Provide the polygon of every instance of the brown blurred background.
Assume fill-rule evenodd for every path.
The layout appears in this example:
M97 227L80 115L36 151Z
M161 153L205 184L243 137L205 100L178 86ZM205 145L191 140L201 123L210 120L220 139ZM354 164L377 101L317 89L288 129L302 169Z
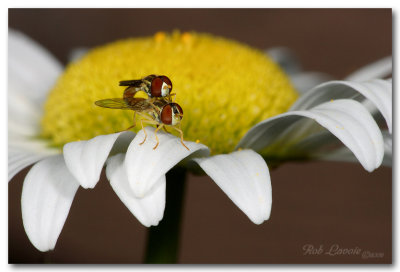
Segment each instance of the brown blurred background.
M254 225L208 177L190 176L187 182L179 259L181 263L392 263L392 168L381 167L372 173L366 172L359 164L319 162L304 163L288 163L271 172L273 195L271 218L261 225ZM375 60L392 54L392 9L9 9L9 26L27 34L44 46L66 65L72 48L81 47L94 47L120 38L150 35L160 30L169 31L176 29L211 33L240 41L260 49L281 46L289 47L296 54L304 69L328 73L339 79L358 68ZM79 189L64 227L53 252L41 253L30 244L22 225L20 205L22 183L28 168L16 176L9 184L9 263L141 263L144 256L147 229L140 224L116 196L104 176L94 190ZM357 255L304 255L303 247L308 244L318 248L322 245L325 250L336 244L343 248L357 248L374 253L383 253L383 257L364 259Z

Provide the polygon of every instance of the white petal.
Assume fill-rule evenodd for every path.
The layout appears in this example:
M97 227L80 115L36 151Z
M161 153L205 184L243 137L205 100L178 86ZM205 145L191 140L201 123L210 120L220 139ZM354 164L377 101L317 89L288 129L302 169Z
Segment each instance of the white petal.
M62 66L59 61L54 58L48 51L25 35L19 32L9 29L8 38L8 84L9 92L18 92L24 95L37 104L41 104L44 100L48 92L55 82L55 81L62 71Z
M319 159L323 160L334 161L357 162L357 158L354 155L348 148L344 147L337 149L333 152L327 153L320 153L312 154L315 159ZM384 156L383 160L382 165L390 167L392 167L393 162L392 149L392 135L387 131L383 131L384 143Z
M383 133L384 139L384 147L385 153L384 157L383 162L382 164L386 166L392 167L393 161L393 156L392 135L391 135L388 133Z
M117 139L121 134L121 132L107 135L101 135L86 141L78 141L65 144L63 150L65 162L69 170L78 181L83 188L94 188L98 181L105 162L113 146ZM127 131L122 133L123 134L129 134L133 136L132 132Z
M8 181L9 181L19 172L26 167L48 156L45 155L26 152L20 151L9 151L8 154Z
M358 85L354 83L352 85L353 89L357 88L369 101L373 103L385 119L388 129L391 134L392 130L392 82L388 80L383 80L375 79L377 80L372 80L368 82L363 82L362 84Z
M10 133L10 130L8 135L9 139L8 146L9 150L14 150L23 151L27 153L34 153L48 155L53 155L61 153L61 149L53 148L48 146L49 143L43 140L30 138L26 137L18 137L21 135L15 135L14 133Z
M391 132L392 122L392 84L391 80L385 80L376 79L366 82L336 81L332 81L322 84L307 92L296 101L291 108L291 110L300 110L309 109L322 103L337 99L348 98L353 98L359 94L362 95L373 103L379 110L385 119L389 129Z
M389 57L384 58L366 66L356 71L347 77L346 80L357 81L363 81L370 80L376 78L383 78L392 74L392 56L387 56Z
M205 145L185 141L186 146L191 150L189 151L181 144L180 139L168 133L160 132L157 134L159 139L159 146L154 150L153 148L156 144L154 132L155 129L151 127L146 127L146 131L148 136L145 142L141 146L140 144L144 138L144 134L143 130L140 131L130 145L127 151L125 160L124 162L130 186L137 197L144 197L160 179L164 175L174 166L182 160L190 155L208 156L209 150Z
M20 171L26 167L44 158L60 153L59 149L48 148L45 143L38 140L25 137L20 137L20 135L15 135L9 132L8 153L8 177L9 181Z
M144 197L140 198L135 197L130 187L123 162L124 158L124 154L119 154L110 158L107 162L106 173L112 187L118 196L131 212L144 226L148 227L157 225L162 218L164 213L165 205L166 181L165 175L160 177L155 188Z
M121 133L115 142L110 152L109 156L115 155L119 153L126 153L127 150L130 144L135 137L136 134L131 131L125 131Z
M18 135L31 137L37 135L40 129L39 124L40 118L41 116L40 111L40 107L31 101L29 97L19 92L8 92L8 130Z
M54 249L55 245L66 219L79 184L69 172L65 165L62 155L58 155L41 161L32 167L25 179L23 186L21 202L23 225L28 236L33 245L40 251L46 251Z
M268 166L260 155L251 150L242 150L226 155L219 155L206 158L196 158L194 159L201 167L216 183L227 195L249 218L254 224L260 224L269 218L271 210L272 200L272 190Z
M366 109L358 102L351 100L344 99L325 103L306 111L293 111L282 114L266 120L256 125L242 138L237 147L247 148L251 148L255 150L261 150L274 142L279 141L279 135L284 131L291 128L304 117L312 119L331 132L351 150L363 166L368 171L372 171L379 166L382 162L384 152L382 135L378 127L373 119ZM292 137L290 144L294 144L302 139Z

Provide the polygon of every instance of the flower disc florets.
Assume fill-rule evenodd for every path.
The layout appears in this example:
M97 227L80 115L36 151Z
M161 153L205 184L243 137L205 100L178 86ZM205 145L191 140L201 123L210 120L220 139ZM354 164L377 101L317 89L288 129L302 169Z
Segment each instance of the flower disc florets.
M133 111L97 108L93 103L99 99L122 97L124 88L117 85L120 80L139 79L151 74L167 75L172 81L176 95L176 102L180 104L184 113L182 124L185 140L198 141L210 147L213 154L231 152L241 137L255 124L265 119L286 111L298 96L283 71L267 56L262 52L240 43L230 40L206 34L175 32L169 35L161 32L151 37L126 39L93 49L81 59L69 65L50 93L44 108L45 112L42 121L42 137L46 138L55 146L61 147L67 142L90 139L98 135L113 133L124 129L132 125ZM139 124L135 130L141 129Z

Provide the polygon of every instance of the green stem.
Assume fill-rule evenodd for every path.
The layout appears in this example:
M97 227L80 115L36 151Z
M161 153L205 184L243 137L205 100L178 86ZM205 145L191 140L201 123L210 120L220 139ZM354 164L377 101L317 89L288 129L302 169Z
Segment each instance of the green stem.
M160 263L168 264L177 263L178 258L180 226L183 209L184 193L184 188L186 173L186 169L181 167L175 167L168 172L166 176L167 181L166 190L166 206L163 219L160 222L158 226L148 228L147 246L146 250L145 263L156 264L162 264Z

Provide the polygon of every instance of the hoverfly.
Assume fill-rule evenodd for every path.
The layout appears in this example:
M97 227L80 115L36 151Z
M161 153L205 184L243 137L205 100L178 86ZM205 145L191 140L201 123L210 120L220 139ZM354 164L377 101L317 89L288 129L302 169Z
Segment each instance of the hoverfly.
M124 92L124 98L128 97L132 97L139 91L143 91L151 98L160 98L167 97L169 101L171 101L170 97L176 94L171 94L172 87L172 83L170 79L166 76L162 75L156 75L152 74L138 80L127 80L119 82L119 86L128 86Z
M181 143L188 151L190 149L183 143L183 133L181 129L181 121L183 117L183 111L179 104L168 101L162 99L158 99L154 101L150 101L153 99L137 98L130 96L125 98L115 98L99 100L95 102L96 105L101 107L115 109L130 110L134 110L134 124L125 130L128 130L136 126L136 114L140 115L143 118L140 120L142 128L145 134L145 139L139 144L142 145L147 138L147 134L144 128L143 123L156 125L155 135L157 143L153 148L154 151L159 145L159 140L156 133L162 128L168 132L164 126L171 126L180 133ZM179 125L179 128L175 127Z

